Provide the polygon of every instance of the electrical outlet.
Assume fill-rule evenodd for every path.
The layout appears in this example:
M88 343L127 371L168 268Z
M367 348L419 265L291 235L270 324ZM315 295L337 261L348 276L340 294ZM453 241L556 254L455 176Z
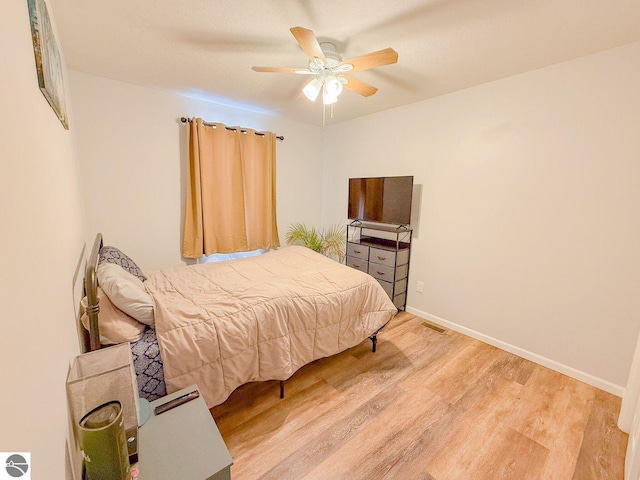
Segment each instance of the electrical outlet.
M420 293L422 293L424 289L424 283L421 281L417 281L416 287L416 291Z

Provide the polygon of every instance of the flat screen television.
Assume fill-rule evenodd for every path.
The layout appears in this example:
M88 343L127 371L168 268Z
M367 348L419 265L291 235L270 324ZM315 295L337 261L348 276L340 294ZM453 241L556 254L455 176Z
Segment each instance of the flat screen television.
M413 176L398 176L391 177L349 178L349 194L348 219L398 225L410 225L413 184Z

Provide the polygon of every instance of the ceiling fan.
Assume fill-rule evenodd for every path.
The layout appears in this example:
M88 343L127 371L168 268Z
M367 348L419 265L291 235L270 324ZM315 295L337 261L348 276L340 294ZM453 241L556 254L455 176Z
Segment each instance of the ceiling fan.
M334 44L329 42L319 43L312 30L301 27L294 27L290 30L309 59L308 68L252 67L255 72L264 72L309 75L314 77L303 87L303 92L309 100L315 101L322 90L322 97L323 105L331 105L336 102L344 87L361 95L367 97L376 93L378 89L375 87L345 74L395 63L399 60L397 52L391 48L384 49L343 61Z

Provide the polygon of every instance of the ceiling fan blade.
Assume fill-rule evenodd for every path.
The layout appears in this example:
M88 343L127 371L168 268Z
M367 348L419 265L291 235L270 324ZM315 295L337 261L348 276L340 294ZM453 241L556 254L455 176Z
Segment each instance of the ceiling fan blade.
M377 88L364 82L352 77L342 75L343 78L347 79L347 83L343 85L345 88L355 92L365 97L375 94L378 90Z
M289 74L293 73L298 74L314 74L310 70L301 68L274 67L267 67L255 66L251 69L257 72L281 73L285 73Z
M343 61L340 65L347 64L353 65L353 69L350 71L357 71L395 63L398 61L398 53L391 48L387 48L381 50Z
M316 56L326 62L326 59L317 39L311 30L301 27L292 27L290 30L309 59L313 60Z

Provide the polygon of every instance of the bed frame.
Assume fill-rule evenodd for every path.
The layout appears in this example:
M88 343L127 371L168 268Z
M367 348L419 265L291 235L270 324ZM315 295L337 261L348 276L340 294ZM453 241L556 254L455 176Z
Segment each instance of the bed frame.
M89 320L89 332L83 327L81 328L84 337L83 339L84 353L91 351L97 350L101 348L99 332L99 322L98 318L99 310L99 301L97 295L98 282L97 275L97 268L99 260L99 254L103 244L103 238L101 233L97 233L96 237L88 259L85 270L84 285L85 294L87 301L86 313Z

